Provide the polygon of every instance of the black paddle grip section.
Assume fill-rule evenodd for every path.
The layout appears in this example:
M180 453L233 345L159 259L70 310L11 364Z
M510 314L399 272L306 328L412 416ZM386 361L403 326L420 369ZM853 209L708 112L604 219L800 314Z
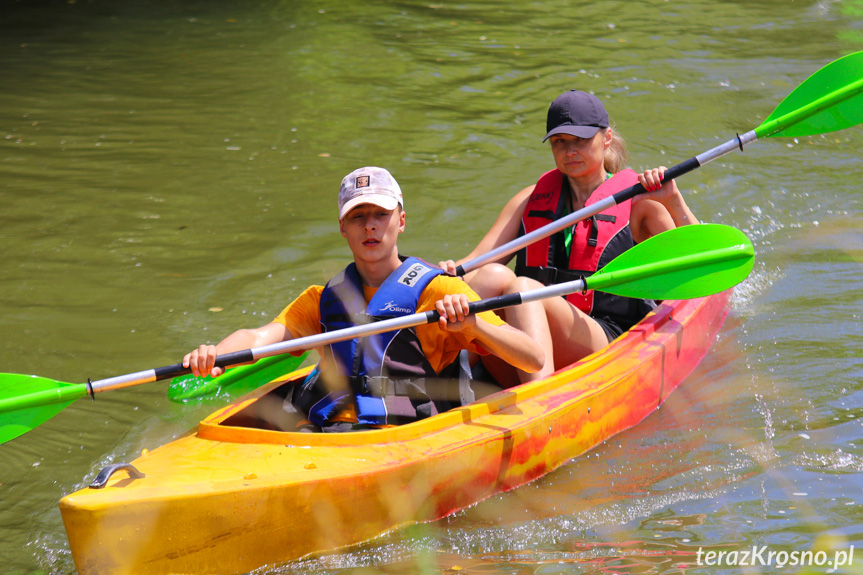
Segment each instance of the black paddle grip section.
M255 358L251 350L243 350L217 356L215 363L215 367L227 367L241 364L254 362ZM180 363L154 369L155 376L157 381L172 378L191 373L191 369L183 366L182 363Z
M470 303L469 308L471 314L475 314L479 313L518 305L522 303L521 293L513 293L490 298L479 301Z
M521 293L513 293L490 298L474 302L469 302L469 313L474 314L522 304ZM439 321L440 315L436 310L426 311L426 323L433 323Z
M191 373L191 369L183 367L182 362L168 366L161 367L153 370L157 381L172 378L190 373Z
M215 367L227 367L241 364L255 362L255 357L251 350L245 350L224 354L217 357L215 363Z
M701 165L695 156L666 170L663 181L667 181L675 179L700 167ZM638 195L646 192L645 188L639 183L613 195L616 205L622 202L630 199Z
M455 275L459 277L463 277L466 273L462 265L458 265L456 268Z

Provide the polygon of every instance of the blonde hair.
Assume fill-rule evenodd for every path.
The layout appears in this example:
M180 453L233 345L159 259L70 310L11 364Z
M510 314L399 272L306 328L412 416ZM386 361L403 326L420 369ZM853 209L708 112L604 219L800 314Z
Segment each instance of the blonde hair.
M628 157L625 140L612 124L610 128L612 131L612 140L610 146L605 152L603 166L606 172L611 174L615 174L625 168Z

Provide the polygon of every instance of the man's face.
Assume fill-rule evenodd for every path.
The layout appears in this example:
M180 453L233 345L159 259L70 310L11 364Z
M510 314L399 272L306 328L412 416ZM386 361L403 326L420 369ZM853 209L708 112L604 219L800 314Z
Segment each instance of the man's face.
M373 262L393 257L394 252L397 256L397 239L399 234L404 231L405 223L405 215L402 209L388 210L373 204L362 204L349 211L340 222L340 231L347 240L356 260L362 261Z

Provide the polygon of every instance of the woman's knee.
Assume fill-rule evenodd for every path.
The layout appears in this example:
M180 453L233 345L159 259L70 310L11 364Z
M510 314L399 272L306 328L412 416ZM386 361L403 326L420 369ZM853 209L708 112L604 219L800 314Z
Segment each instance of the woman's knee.
M513 277L511 280L506 286L504 293L509 294L545 287L541 283L533 279L521 276L515 277L513 273Z
M506 288L516 277L513 271L509 268L500 264L487 264L475 272L473 276L467 278L468 283L475 292L483 298L494 297L503 294Z

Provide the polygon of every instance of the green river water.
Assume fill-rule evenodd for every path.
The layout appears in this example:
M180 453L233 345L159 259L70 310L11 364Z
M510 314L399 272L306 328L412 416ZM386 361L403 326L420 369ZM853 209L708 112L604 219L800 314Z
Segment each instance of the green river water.
M389 167L404 189L407 224L401 251L434 260L464 255L478 241L508 198L554 164L542 140L547 105L561 90L576 88L597 92L629 143L631 168L672 165L757 126L791 90L822 65L863 48L863 0L732 0L399 2L0 0L0 371L81 382L173 363L196 344L266 322L308 284L324 282L351 258L336 222L336 194L342 176L363 164ZM437 522L403 529L344 552L266 568L259 573L460 573L485 574L798 572L790 566L698 566L697 549L846 550L858 547L854 563L840 572L863 572L863 235L860 231L862 127L822 136L761 141L686 176L679 182L693 210L702 220L738 226L752 238L758 256L754 272L735 292L732 312L707 358L665 405L647 420L545 477ZM0 552L4 574L75 573L56 502L89 482L106 463L130 459L187 431L216 406L171 404L162 384L148 384L76 402L37 430L0 447Z

